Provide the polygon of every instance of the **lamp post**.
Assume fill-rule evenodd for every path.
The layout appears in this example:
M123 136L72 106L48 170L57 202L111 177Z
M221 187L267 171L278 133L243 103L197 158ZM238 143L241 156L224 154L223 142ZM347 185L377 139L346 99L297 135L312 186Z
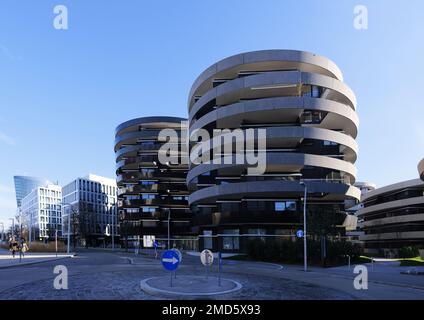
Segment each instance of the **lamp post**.
M70 254L70 233L71 217L72 219L71 214L73 215L74 211L71 204L67 203L62 203L62 207L69 206L71 207L71 211L68 216L67 231L67 254Z
M0 240L4 240L4 223L2 222L0 222L0 224L2 227L2 231L1 235Z
M168 213L168 249L170 249L170 209L167 209Z
M114 251L114 213L116 206L115 204L111 209L112 213L112 223L111 221L112 228L111 232L112 238L112 251Z
M14 239L14 232L15 234L14 230L15 232L14 228L15 230L14 218L9 218L9 220L12 220L12 239Z
M307 186L305 182L301 181L300 184L300 185L304 187L304 196L303 200L304 204L303 213L303 222L304 226L303 230L304 246L304 270L306 273L307 269L307 228L306 213L307 193Z

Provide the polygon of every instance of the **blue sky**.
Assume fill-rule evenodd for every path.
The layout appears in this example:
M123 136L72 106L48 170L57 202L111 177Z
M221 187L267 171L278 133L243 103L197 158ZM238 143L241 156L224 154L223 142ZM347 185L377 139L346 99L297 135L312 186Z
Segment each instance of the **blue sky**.
M25 174L45 177L63 184L90 172L114 178L114 128L120 123L134 117L157 115L187 116L186 103L189 89L198 74L211 64L227 56L246 51L276 48L306 50L331 58L343 71L345 81L356 93L360 120L358 172L358 180L372 181L380 186L417 177L417 163L424 155L424 134L422 92L424 88L424 18L424 2L419 0L404 2L381 0L364 1L304 0L285 1L209 0L154 1L80 0L1 0L0 6L0 221L5 221L15 213L13 174ZM67 5L69 17L69 30L53 29L54 5ZM360 3L368 7L368 30L357 30L353 27L354 7Z

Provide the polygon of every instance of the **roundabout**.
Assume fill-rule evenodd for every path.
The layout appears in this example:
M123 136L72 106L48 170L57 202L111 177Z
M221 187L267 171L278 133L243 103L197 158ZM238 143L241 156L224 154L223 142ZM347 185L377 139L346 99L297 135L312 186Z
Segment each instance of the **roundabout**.
M141 281L140 285L142 290L150 295L172 297L180 296L189 297L204 297L218 295L222 295L239 291L242 287L241 283L233 280L222 278L220 287L218 284L218 278L211 276L207 278L203 276L193 276L183 275L185 276L178 275L172 282L172 288L170 284L169 276L155 277L145 279Z

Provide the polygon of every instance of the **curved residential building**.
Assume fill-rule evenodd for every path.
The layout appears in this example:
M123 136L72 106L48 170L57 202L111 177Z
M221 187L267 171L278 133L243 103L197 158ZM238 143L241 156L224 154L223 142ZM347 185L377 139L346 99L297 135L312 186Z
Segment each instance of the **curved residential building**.
M300 182L306 182L308 194L308 211L323 214L340 213L334 224L341 225L344 220L344 201L348 199L360 199L360 190L354 186L356 174L355 162L357 158L358 146L355 140L358 132L358 117L356 111L356 98L351 89L343 82L342 73L334 63L326 58L307 52L287 50L266 50L235 55L218 62L206 69L196 80L191 89L188 102L190 140L203 128L211 137L215 129L240 129L246 138L246 151L249 139L257 144L266 137L266 147L254 149L266 157L266 171L262 174L251 174L249 162L240 163L233 161L237 153L202 151L199 155L207 154L212 159L221 161L191 163L187 179L191 194L189 199L199 233L203 235L203 247L210 247L216 250L244 251L244 239L251 235L293 235L303 225L302 210L304 187ZM259 129L266 129L265 136L255 140L247 132L254 129L259 136ZM190 155L197 149L196 141L190 141Z
M365 195L362 200L364 208L358 210L358 216L362 219L361 226L364 233L360 238L364 243L367 252L384 254L387 256L392 256L397 254L397 249L406 246L424 244L424 181L419 179L415 179L380 188L370 192Z
M188 203L188 193L185 181L188 169L187 158L187 151L183 152L182 143L185 143L186 119L174 117L145 117L131 120L119 125L116 130L115 146L116 160L116 169L118 189L118 209L120 218L121 236L124 240L136 241L138 237L146 243L146 236L151 244L152 237L166 239L168 231L168 216L170 220L170 229L171 237L188 234L190 230L190 213ZM161 163L159 156L160 149L166 141L159 141L158 136L162 129L172 129L178 136L170 143L177 147L174 155L177 159L176 163Z

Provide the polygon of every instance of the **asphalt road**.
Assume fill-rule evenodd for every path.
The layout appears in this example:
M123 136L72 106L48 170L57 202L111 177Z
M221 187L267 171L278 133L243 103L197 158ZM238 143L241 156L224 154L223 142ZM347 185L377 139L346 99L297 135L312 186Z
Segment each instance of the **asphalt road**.
M76 257L40 263L32 265L0 269L0 299L28 299L32 300L51 299L165 299L162 297L147 294L140 289L140 281L153 276L165 276L169 274L163 269L159 260L155 260L152 255L148 256L122 252L116 253L105 251L81 250ZM316 299L331 300L348 299L424 299L424 276L412 275L402 275L392 266L378 266L374 272L369 272L369 281L368 290L356 290L353 285L353 280L356 274L346 268L325 269L313 268L305 274L300 266L283 266L268 263L224 260L222 276L239 282L244 286L240 291L222 296L214 296L213 299L279 299L283 300ZM176 275L204 275L205 271L198 258L185 255ZM52 270L59 264L68 267L68 290L56 290L53 285L56 275ZM218 266L214 265L210 271L210 275L216 275Z

